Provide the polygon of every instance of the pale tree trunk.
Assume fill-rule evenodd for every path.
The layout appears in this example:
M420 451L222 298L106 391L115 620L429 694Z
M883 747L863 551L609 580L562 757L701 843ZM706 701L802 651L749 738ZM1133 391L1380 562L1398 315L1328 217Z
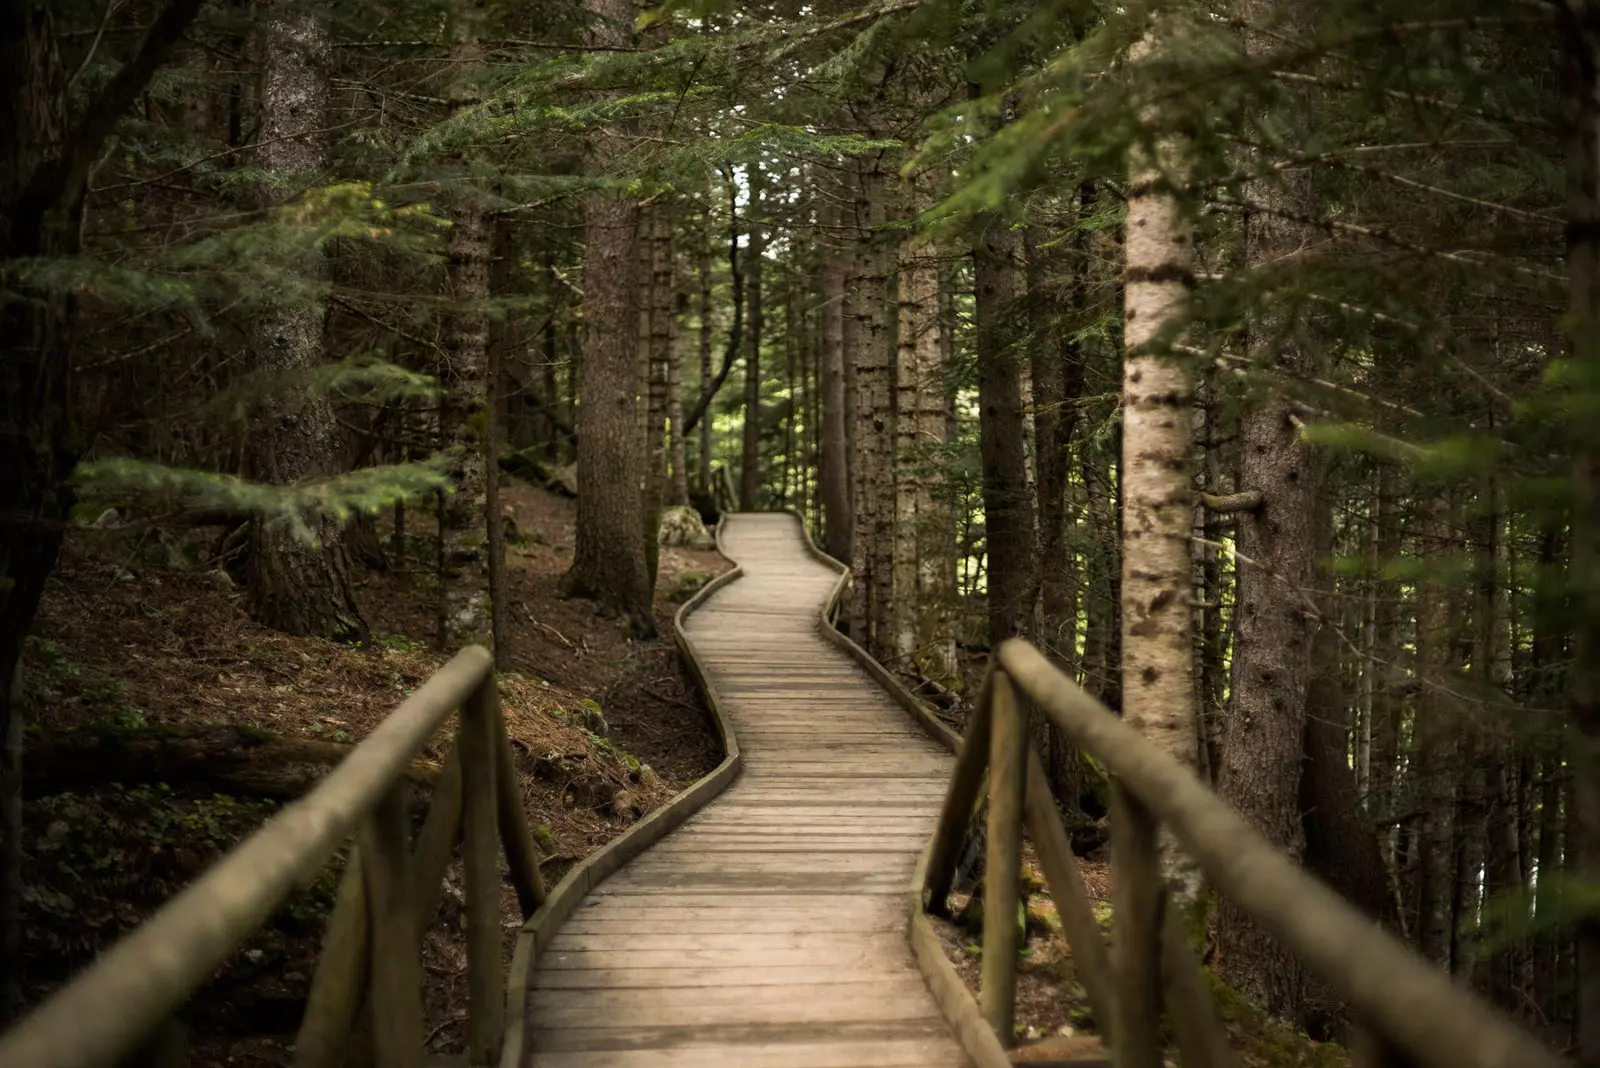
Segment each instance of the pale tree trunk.
M841 561L851 560L851 534L853 522L848 466L845 394L844 308L844 256L832 243L838 241L839 215L836 208L828 214L828 238L823 253L820 357L821 361L821 441L818 478L818 492L824 515L825 530L824 543L828 554Z
M282 526L259 519L252 522L247 591L253 617L274 629L347 641L363 641L368 630L354 599L339 525L326 519L316 525L317 544L307 544ZM315 184L326 164L327 148L323 135L330 95L328 68L330 45L328 30L317 13L286 11L268 28L262 86L260 166L294 186ZM246 472L255 480L285 486L332 473L341 435L327 396L296 388L291 396L271 397L252 421L246 457ZM318 301L294 297L268 306L257 317L249 351L253 371L281 375L302 373L323 361L324 309ZM298 268L319 282L327 273L320 252L308 252Z
M930 239L917 234L900 245L898 280L898 358L896 368L896 439L894 599L897 650L902 660L934 680L947 681L956 672L952 593L944 587L944 568L953 554L953 525L949 510L937 497L937 447L945 442L944 370L941 364L937 249ZM913 219L930 201L920 189L910 205Z
M1196 763L1196 724L1192 670L1191 561L1189 546L1192 518L1191 461L1193 388L1191 362L1169 348L1186 311L1188 289L1193 283L1191 227L1177 200L1163 187L1179 178L1180 145L1169 139L1158 141L1153 154L1141 145L1130 152L1127 198L1122 457L1123 528L1122 579L1122 717L1173 758L1192 768ZM1199 890L1199 870L1174 848L1170 835L1163 836L1163 869L1171 887L1185 905L1195 900ZM1129 57L1135 62L1171 45L1172 19L1168 15L1153 24Z
M1299 434L1289 398L1272 391L1247 410L1240 419L1238 490L1259 494L1259 508L1238 514L1232 702L1222 746L1219 793L1274 845L1296 859L1304 854L1304 834L1297 805L1307 710L1307 686L1312 668L1313 598L1318 543L1316 497L1320 482L1320 462ZM1293 1019L1299 1008L1302 974L1295 958L1226 897L1218 915L1219 959L1230 982L1280 1018ZM1269 210L1250 216L1245 223L1244 269L1263 274L1298 251L1308 239L1303 227L1284 218L1311 210L1311 173L1300 167L1277 175L1273 181L1249 182L1246 196ZM1233 10L1250 29L1244 33L1247 55L1268 59L1284 39L1300 39L1300 0L1243 0ZM1295 376L1309 373L1314 359L1302 350L1283 316L1269 310L1252 323L1251 360Z
M875 230L885 219L886 179L876 159L863 165L857 215L863 233L846 283L845 304L848 367L853 367L856 385L855 462L853 473L855 527L852 558L854 578L850 618L852 636L882 660L892 659L894 651L892 591L895 544L893 351L888 313L889 246Z
M1034 581L1031 566L1035 549L1032 508L1027 489L1025 420L1021 384L1024 368L1022 363L1018 273L1019 239L999 218L983 217L973 243L980 448L986 539L988 550L988 630L991 649L1011 637L1028 634L1032 628ZM1058 489L1064 492L1064 476Z
M760 454L762 377L761 356L764 323L763 300L763 275L765 242L765 221L762 217L763 178L760 165L751 166L749 174L749 252L746 274L748 309L747 343L740 493L740 507L747 512L759 510L762 479Z
M573 564L562 580L567 594L594 598L609 612L623 615L625 627L636 636L653 636L652 593L645 549L642 486L644 459L637 412L639 383L635 366L637 351L637 205L621 193L608 190L591 194L585 202L584 340L578 367L578 501ZM629 0L586 0L592 23L588 42L595 47L630 48L634 10ZM622 147L618 134L602 128L591 137L591 171L603 173L621 156Z
M1593 412L1600 401L1600 4L1593 0L1575 0L1562 6L1568 26L1564 35L1566 79L1568 327L1572 341L1572 355L1583 370L1573 378L1584 395L1571 399L1573 413ZM1574 831L1575 876L1591 886L1600 886L1600 420L1574 415L1572 427L1573 503L1571 572L1576 623L1572 700L1573 728L1568 754L1574 784L1569 825ZM1600 910L1590 909L1578 920L1575 1007L1578 1024L1577 1061L1581 1068L1600 1068Z

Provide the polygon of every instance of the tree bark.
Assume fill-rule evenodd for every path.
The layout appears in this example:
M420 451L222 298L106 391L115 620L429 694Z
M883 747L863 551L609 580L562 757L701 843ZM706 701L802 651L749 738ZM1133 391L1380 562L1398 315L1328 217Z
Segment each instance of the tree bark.
M747 512L759 511L762 480L760 449L762 381L761 351L764 322L763 301L763 269L765 246L765 220L761 219L764 187L760 165L755 163L749 170L749 188L750 204L748 226L749 235L746 286L749 307L745 364L744 421L743 429L740 492L740 507Z
M939 448L946 440L945 375L941 360L937 250L931 239L916 233L900 244L898 259L898 355L895 371L894 616L897 651L905 663L936 682L947 683L956 675L953 588L945 582L945 570L953 555L953 521L949 510L937 495ZM909 212L913 219L931 202L927 192L917 189ZM925 186L925 174L914 180Z
M980 450L986 538L989 560L988 587L989 646L994 649L1009 638L1032 631L1034 528L1027 483L1025 420L1021 394L1022 361L1018 273L1019 239L1000 218L985 217L973 242ZM1057 454L1052 460L1065 461L1067 456ZM1064 476L1057 490L1065 492ZM1060 552L1059 537L1052 550ZM1059 507L1054 518L1063 519Z
M644 469L637 413L639 383L635 371L637 340L637 204L619 192L608 190L590 194L584 205L586 248L583 313L585 330L579 373L578 503L573 564L562 580L565 593L596 599L607 612L621 614L626 628L636 636L653 636L652 591L646 559L641 489ZM588 39L593 47L628 48L634 11L629 0L586 0L593 21ZM601 128L591 141L591 170L602 173L614 164L621 150L614 134Z
M861 236L845 291L849 366L854 368L856 387L855 468L853 474L855 529L852 565L854 580L850 616L852 637L881 660L891 660L895 652L892 607L894 548L894 424L893 383L894 357L888 319L887 281L890 249L876 229L885 219L886 178L877 159L863 165L857 213Z
M1066 540L1067 496L1072 459L1071 449L1085 377L1086 353L1073 338L1086 305L1090 265L1086 235L1079 231L1070 243L1071 261L1063 266L1071 277L1061 298L1047 286L1044 252L1032 247L1029 252L1029 308L1035 320L1036 339L1031 349L1031 383L1036 463L1035 487L1038 506L1038 582L1039 636L1046 652L1070 671L1077 669L1077 582ZM1080 218L1092 208L1096 195L1094 181L1082 182L1077 199Z
M1122 581L1122 717L1174 759L1192 767L1196 764L1196 725L1192 666L1191 581L1191 415L1194 397L1191 361L1172 349L1172 332L1183 319L1193 276L1190 225L1177 199L1163 187L1181 170L1180 145L1165 139L1149 150L1141 145L1131 152L1127 192L1122 457L1123 528ZM1163 835L1163 873L1181 903L1191 904L1199 894L1199 870ZM1129 56L1134 63L1174 46L1173 16L1157 17Z
M284 632L347 641L364 641L368 628L354 600L341 529L330 519L316 523L316 543L307 543L283 525L257 518L252 521L247 590L252 615L260 622ZM317 182L326 163L325 125L331 92L328 79L330 37L316 13L283 10L267 29L262 89L260 166L301 188ZM254 480L285 486L332 472L341 435L330 402L325 395L291 386L287 394L268 397L251 425L245 468ZM251 340L250 360L253 371L288 376L302 373L324 360L324 308L315 302L274 303L259 315ZM327 270L320 253L309 252L298 268L319 280Z
M1416 926L1418 949L1425 957L1448 970L1451 964L1452 916L1455 864L1455 742L1447 699L1449 650L1453 625L1450 598L1437 574L1420 586L1417 618L1417 655L1420 686L1414 716L1413 739L1414 783L1422 811L1418 845L1418 913ZM1437 565L1442 563L1450 541L1448 500L1435 494L1422 502L1421 533L1423 558Z
M710 228L711 220L709 205L705 216L706 232L699 265L699 317L698 340L699 374L697 388L703 395L710 387L713 375L712 358L712 302L713 280L712 274L713 240ZM698 462L696 474L696 488L700 494L709 495L712 454L711 420L701 420L698 442ZM690 431L686 425L683 433Z
M837 560L850 561L853 518L848 466L845 395L844 306L845 265L843 255L838 249L828 246L823 251L821 323L821 447L819 460L818 489L824 515L826 551ZM837 240L838 215L836 211L830 214L830 240Z

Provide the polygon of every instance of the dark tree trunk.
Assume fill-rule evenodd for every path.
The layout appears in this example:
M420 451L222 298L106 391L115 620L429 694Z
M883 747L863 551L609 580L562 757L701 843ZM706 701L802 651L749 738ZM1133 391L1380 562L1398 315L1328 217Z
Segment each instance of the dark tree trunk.
M989 640L992 649L1010 637L1028 634L1032 616L1034 529L1027 477L1025 425L1021 391L1022 347L1019 341L1018 239L999 219L986 218L973 244L976 296L978 393L982 489L989 568L988 581Z
M613 191L593 193L585 203L586 256L584 290L584 344L579 366L578 504L573 564L562 580L565 593L596 599L606 611L620 613L635 636L654 636L652 596L645 549L642 489L644 462L637 410L639 384L635 372L638 340L636 231L639 212L636 203ZM588 8L594 20L590 43L606 47L628 47L633 8L626 0L589 0ZM594 169L604 172L620 149L602 132L592 147Z
M274 522L258 519L252 522L247 588L252 614L263 624L285 632L348 641L365 641L368 629L354 598L341 529L333 521L319 521L314 544ZM284 11L267 29L262 90L262 167L289 182L315 182L326 161L324 134L330 89L328 77L330 38L318 14ZM328 398L297 388L292 396L269 397L251 424L245 468L254 480L284 486L333 473L341 435ZM283 375L300 374L324 360L324 310L316 304L299 303L270 306L258 318L250 352L252 370ZM300 268L314 278L326 273L321 255L313 252Z
M763 267L765 243L765 221L761 218L763 186L760 167L758 163L750 169L749 255L746 270L747 297L749 306L745 368L744 417L740 489L740 507L746 511L758 511L762 478L760 453L762 376L761 350L764 321L763 305Z
M1071 262L1065 265L1071 279L1066 296L1060 298L1045 289L1043 251L1030 248L1030 312L1035 317L1037 337L1031 351L1038 515L1038 580L1041 621L1039 635L1047 653L1070 670L1076 667L1077 582L1066 540L1066 502L1072 458L1071 448L1085 376L1085 352L1074 339L1087 297L1090 265L1086 234L1079 232L1071 243ZM1083 182L1078 191L1080 217L1092 209L1097 195L1093 181ZM1065 315L1055 312L1065 300Z
M47 578L54 567L74 497L67 481L82 449L73 418L69 361L72 310L69 296L59 292L24 291L24 298L0 301L0 438L0 1025L16 1011L19 996L17 908L20 900L22 742L20 657ZM73 120L68 115L67 77L60 60L51 5L11 3L0 5L0 221L0 284L10 290L12 261L77 253L86 178L107 137L167 58L197 14L202 0L172 0L162 7L135 54Z
M828 554L841 561L851 560L853 517L848 467L845 391L845 360L843 327L844 269L842 253L831 248L826 251L822 274L823 298L821 309L821 448L818 489L825 520L825 546ZM837 240L836 234L830 234L830 240Z
M1443 968L1450 969L1452 936L1452 898L1455 883L1456 741L1445 697L1453 621L1449 594L1438 577L1421 585L1417 618L1417 655L1421 688L1417 695L1413 734L1414 781L1420 801L1421 815L1417 846L1418 915L1416 933L1420 953ZM1421 538L1423 558L1441 562L1449 547L1448 501L1435 495L1422 502Z

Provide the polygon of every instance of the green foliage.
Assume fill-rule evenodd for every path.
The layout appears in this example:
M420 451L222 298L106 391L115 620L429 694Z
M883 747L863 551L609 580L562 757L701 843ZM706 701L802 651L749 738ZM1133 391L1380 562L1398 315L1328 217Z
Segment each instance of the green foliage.
M249 514L270 522L283 524L306 543L316 543L315 525L324 520L342 524L358 513L372 515L400 500L413 500L427 493L452 488L447 471L448 457L440 455L421 462L367 468L285 487L254 483L213 472L177 469L128 457L82 462L73 477L81 493L103 501L124 503L161 514L214 510Z

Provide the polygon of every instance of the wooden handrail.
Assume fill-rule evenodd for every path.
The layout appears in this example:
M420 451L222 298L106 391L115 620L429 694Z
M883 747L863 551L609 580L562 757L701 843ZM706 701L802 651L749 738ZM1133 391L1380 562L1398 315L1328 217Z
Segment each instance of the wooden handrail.
M1178 917L1164 906L1165 891L1154 859L1157 826L1166 825L1216 889L1239 905L1354 1008L1364 1023L1428 1068L1563 1068L1565 1061L1471 992L1460 987L1366 917L1273 846L1194 775L1089 696L1030 644L1014 639L1000 646L990 672L1008 679L1075 744L1097 759L1114 778L1113 851L1117 936L1114 1030L1118 1065L1160 1065L1157 1031L1162 1001L1171 1006L1175 1033L1186 1064L1221 1065L1230 1060ZM974 769L966 767L951 785L968 792ZM952 803L935 837L953 834ZM953 857L949 845L931 852ZM930 885L942 876L929 870Z
M469 1060L475 1066L495 1063L504 1027L497 837L504 843L513 882L525 912L545 900L527 822L516 789L491 656L483 647L469 646L456 655L374 729L312 792L291 804L0 1039L0 1064L45 1068L101 1068L118 1062L178 1008L296 889L309 881L352 835L359 840L340 887L296 1055L302 1065L342 1064L346 1040L363 999L369 1004L376 1061L386 1067L422 1064L420 938L463 824L468 922ZM400 777L413 759L458 708L462 729L416 846L410 845Z

